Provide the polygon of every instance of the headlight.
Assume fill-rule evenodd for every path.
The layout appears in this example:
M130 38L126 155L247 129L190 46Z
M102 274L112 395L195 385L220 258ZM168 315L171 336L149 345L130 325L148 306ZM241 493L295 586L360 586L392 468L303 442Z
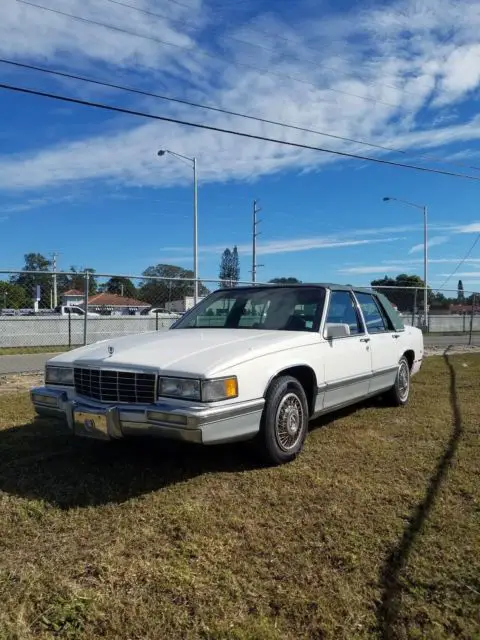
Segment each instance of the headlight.
M159 380L159 388L158 392L159 396L206 402L214 402L238 397L238 386L237 377L232 377L206 380L202 380L186 378L167 378L161 377Z
M159 388L158 392L160 396L179 398L189 400L201 400L201 390L200 381L195 379L173 378L159 378Z
M70 386L74 384L73 368L64 367L60 366L48 365L47 364L45 372L45 383L50 384L63 385Z

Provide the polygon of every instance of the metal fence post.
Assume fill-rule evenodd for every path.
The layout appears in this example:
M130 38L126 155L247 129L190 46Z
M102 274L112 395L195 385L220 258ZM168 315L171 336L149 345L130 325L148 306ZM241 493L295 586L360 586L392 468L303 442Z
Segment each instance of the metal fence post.
M72 324L71 315L73 314L69 313L68 314L68 347L71 348L71 344L72 342L71 337L72 339L71 330L71 322Z
M159 312L157 308L155 315L156 315L156 331L158 331L159 327L158 323L159 319Z
M88 327L88 309L89 287L89 279L90 275L88 271L84 271L84 309L85 315L84 313L83 341L84 347L87 343L87 341L88 333L87 335Z
M472 306L470 320L469 342L469 345L472 345L473 325L474 317L476 302L476 294L474 293L472 297Z
M414 299L412 315L412 326L417 326L415 322L417 315L417 293L418 289L416 287L414 290Z

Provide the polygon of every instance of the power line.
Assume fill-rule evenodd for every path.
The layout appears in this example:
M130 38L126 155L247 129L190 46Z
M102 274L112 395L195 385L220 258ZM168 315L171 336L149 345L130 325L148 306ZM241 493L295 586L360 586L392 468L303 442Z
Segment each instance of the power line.
M175 24L184 25L197 31L201 31L201 27L196 26L193 22L176 18L171 18L170 16L138 7L118 0L103 0L106 2L127 8L149 16L169 21L170 23ZM244 45L255 47L270 53L276 54L276 50L266 46L255 42L246 41L235 36L225 36L220 34L220 38L231 40ZM340 70L309 59L304 59L296 55L288 53L288 57L303 63L309 64L321 69L325 69L336 73ZM394 85L379 83L364 79L364 82L373 86L382 86L415 96L416 94ZM235 0L237 5L239 0Z
M215 54L209 52L181 45L154 37L145 35L106 23L86 18L41 5L30 2L27 0L15 0L19 3L86 23L91 24L139 38L153 41L164 46L170 46L194 53L199 54L218 60L226 61ZM288 79L300 83L311 86L321 91L328 91L348 96L394 108L398 106L384 101L329 87L320 87L314 83L291 75L277 73L268 69L263 69L247 63L231 60L227 64L248 68L264 74L271 75L283 79Z
M415 157L443 164L448 164L480 171L479 167L423 154L413 154L401 149L328 133L309 128L264 118L213 106L155 93L135 88L99 80L87 77L11 60L0 58L0 63L52 75L76 80L140 95L177 103L192 107L199 108L232 116L300 131L373 148L389 152L399 153L411 157Z
M455 269L442 284L440 288L441 289L443 289L444 285L457 273L459 268L461 267L471 254L473 250L479 241L480 239L480 233L479 233L474 241L472 245L463 258L458 264Z
M423 172L478 181L480 181L480 177L471 175L426 167L377 158L298 143L283 140L220 127L193 122L165 116L161 116L139 111L71 97L21 87L0 82L0 89L57 100L64 102L97 108L108 111L130 115L212 131L224 133L250 139L274 143L294 148L316 151L347 158L373 162L377 164L411 169Z

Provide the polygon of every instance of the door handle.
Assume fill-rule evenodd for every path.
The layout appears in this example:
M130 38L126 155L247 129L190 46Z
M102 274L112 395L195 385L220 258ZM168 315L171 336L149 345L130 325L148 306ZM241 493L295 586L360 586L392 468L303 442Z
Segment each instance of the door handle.
M399 334L392 334L392 338L397 339L400 337Z
M360 342L364 342L366 343L370 342L370 338L362 338L361 337Z

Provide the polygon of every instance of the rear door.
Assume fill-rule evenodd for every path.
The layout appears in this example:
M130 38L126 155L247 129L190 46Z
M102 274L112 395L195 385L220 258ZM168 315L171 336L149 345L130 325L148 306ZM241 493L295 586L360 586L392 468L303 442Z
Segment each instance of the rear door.
M399 339L400 333L396 331L387 315L373 294L360 292L356 292L355 296L359 304L370 340L372 363L372 376L370 384L370 393L379 392L390 388L394 385L401 353L401 347Z
M360 399L368 394L372 369L372 365L369 338L366 334L356 301L349 291L339 290L333 290L330 295L329 304L326 316L326 323L339 324L346 324L349 328L349 336L329 339L323 350L323 358L325 378L324 399L323 408L328 409L342 406Z

